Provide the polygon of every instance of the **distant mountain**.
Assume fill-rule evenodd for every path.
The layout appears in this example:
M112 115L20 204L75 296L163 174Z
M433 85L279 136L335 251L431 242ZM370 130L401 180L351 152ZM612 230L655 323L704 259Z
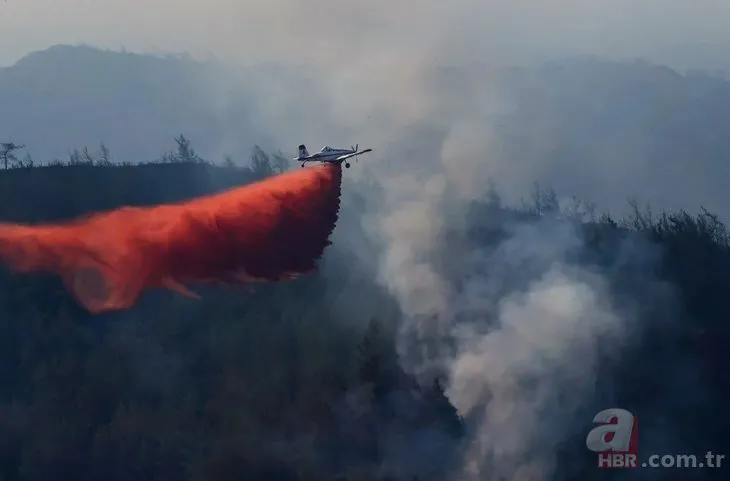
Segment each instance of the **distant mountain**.
M0 136L2 140L25 144L32 155L40 161L65 156L69 150L86 145L96 146L103 140L118 160L127 161L150 160L160 154L160 145L174 145L171 139L183 132L193 141L199 152L208 155L225 155L214 150L224 144L230 144L232 154L249 149L256 136L250 125L250 119L243 101L229 109L216 110L216 103L206 96L204 86L219 81L222 68L212 63L201 63L178 57L158 57L98 50L90 47L55 46L47 50L30 54L12 66L0 69L0 103L4 115L0 116ZM232 124L241 132L234 140L230 138Z
M730 137L726 134L730 120L730 81L703 73L680 73L668 68L641 61L620 63L587 58L578 58L547 64L535 69L517 69L504 73L501 79L502 90L518 107L501 120L499 140L503 145L505 157L513 159L519 172L536 171L541 182L564 192L591 199L604 206L635 196L664 208L697 210L702 205L726 217L730 200L726 187L730 174Z
M722 77L699 73L683 73L641 61L618 62L591 58L573 58L535 66L494 71L479 67L441 69L430 84L443 112L395 131L372 121L368 134L379 155L399 160L388 165L407 170L426 169L425 159L438 156L452 124L458 121L479 122L497 133L484 160L499 167L490 170L498 187L526 196L534 182L598 203L599 208L624 209L627 197L636 197L661 208L698 210L702 205L728 219L730 198L724 183L730 176L730 139L725 133L730 120L730 83ZM70 149L106 143L115 161L144 161L159 157L161 147L174 147L173 137L183 133L202 156L218 162L229 154L237 162L246 162L254 143L270 150L291 150L301 140L318 149L317 141L365 142L364 133L352 132L332 113L343 92L330 93L299 69L263 64L238 71L236 76L216 62L199 62L183 57L165 57L98 50L90 47L57 46L28 55L12 66L0 69L0 141L24 144L36 161L68 156ZM497 87L492 97L507 106L492 116L493 101L483 101L485 91Z

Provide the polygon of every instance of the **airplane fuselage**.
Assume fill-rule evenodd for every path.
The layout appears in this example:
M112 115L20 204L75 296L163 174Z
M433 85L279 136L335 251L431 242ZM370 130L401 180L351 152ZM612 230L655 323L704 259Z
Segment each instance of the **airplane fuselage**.
M298 149L299 151L299 156L294 158L294 160L301 162L303 167L308 162L344 163L345 167L350 167L348 160L349 159L372 151L372 149L366 149L358 151L356 146L350 149L335 149L328 146L323 147L320 151L310 155L307 150L305 145L301 144Z
M316 161L327 162L335 162L340 156L350 154L354 154L355 151L347 149L332 149L326 152L318 152L306 157L298 157L297 161L298 160Z

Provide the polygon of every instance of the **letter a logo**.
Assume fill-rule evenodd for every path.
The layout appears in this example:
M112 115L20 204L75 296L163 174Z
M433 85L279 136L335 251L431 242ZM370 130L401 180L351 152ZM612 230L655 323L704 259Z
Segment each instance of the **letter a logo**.
M597 413L593 420L594 424L600 424L589 432L585 442L588 449L594 452L604 452L608 451L617 452L634 452L637 448L636 443L637 439L636 424L636 420L633 414L626 410L618 408L610 408Z

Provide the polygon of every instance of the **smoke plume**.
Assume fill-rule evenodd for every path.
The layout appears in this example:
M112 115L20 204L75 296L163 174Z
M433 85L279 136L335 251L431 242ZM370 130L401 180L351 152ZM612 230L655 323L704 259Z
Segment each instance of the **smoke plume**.
M554 217L528 220L480 219L502 230L501 240L491 242L478 237L468 216L472 203L485 197L490 172L497 168L485 154L495 150L489 130L479 131L459 123L443 139L439 159L418 170L419 181L411 181L407 173L384 181L386 197L373 214L378 221L382 247L381 280L398 299L403 313L397 344L403 367L427 381L436 375L447 378L447 396L467 422L469 441L454 479L473 481L491 479L518 481L542 481L555 474L558 446L570 439L590 415L586 408L595 400L594 382L606 353L625 347L630 310L614 303L608 275L570 260L586 246L580 231L568 220ZM630 263L649 252L637 243Z

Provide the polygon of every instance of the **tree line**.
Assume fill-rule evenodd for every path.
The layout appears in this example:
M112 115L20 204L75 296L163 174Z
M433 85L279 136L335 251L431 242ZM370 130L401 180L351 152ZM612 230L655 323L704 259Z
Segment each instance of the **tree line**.
M94 152L86 146L73 149L65 160L57 158L43 162L37 162L25 149L25 145L12 142L0 143L0 160L3 170L34 168L52 166L70 166L81 165L105 167L159 164L198 164L215 165L230 168L240 168L249 169L258 174L265 175L283 172L291 167L290 159L281 152L268 153L256 144L253 148L247 163L236 163L231 156L226 156L218 163L204 158L192 147L191 142L183 133L174 138L175 148L164 152L157 159L134 162L127 160L116 160L112 156L109 148L102 142Z

